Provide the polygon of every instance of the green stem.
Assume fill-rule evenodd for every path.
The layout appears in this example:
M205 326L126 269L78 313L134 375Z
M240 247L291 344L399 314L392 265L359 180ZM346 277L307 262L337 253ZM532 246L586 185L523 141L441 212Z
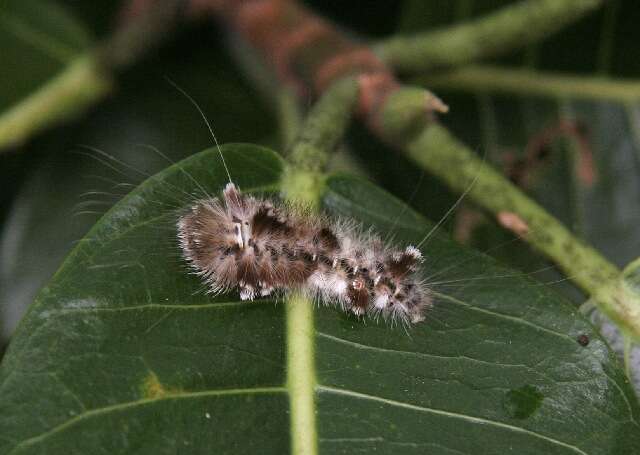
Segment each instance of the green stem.
M289 156L289 165L283 176L282 190L287 199L292 199L307 205L316 206L324 184L324 177L322 173L328 162L330 153L342 138L350 120L358 94L358 85L354 79L348 78L337 82L327 89L320 99L314 106L307 117L290 149Z
M38 131L78 114L111 91L112 85L110 78L104 73L91 55L86 55L75 60L57 76L21 102L0 115L0 151L22 143Z
M513 69L490 66L472 65L434 76L418 77L419 82L431 88L455 89L476 92L498 92L520 94L528 96L535 95L563 98L615 101L626 103L640 100L640 81L615 79L603 77L592 77L533 71L525 69Z
M324 180L322 172L327 163L330 152L341 139L349 122L358 93L358 87L354 79L344 79L331 86L310 111L290 148L289 161L281 186L282 191L288 200L313 207L318 207ZM289 391L292 453L303 455L317 455L317 445L315 408L315 390L316 386L314 344L314 315L313 302L307 297L299 294L295 294L289 298L286 306L287 336L287 386ZM284 104L282 125L285 130L285 141L291 136L291 125L297 122L297 116L291 117L290 105ZM284 99L284 103L289 103L291 99Z
M633 347L633 340L629 337L623 335L623 340L624 344L623 351L623 357L624 367L625 373L629 381L633 381L631 359L631 355Z
M70 60L67 66L56 76L43 85L35 92L0 114L0 153L10 147L18 145L44 129L60 123L75 115L79 114L102 99L113 90L113 75L138 60L143 53L163 40L179 18L181 0L168 0L160 2L143 15L132 20L91 51Z
M494 13L460 25L410 36L395 36L377 45L377 53L388 63L401 72L423 72L436 67L456 66L472 62L487 57L495 56L540 40L559 30L601 5L604 0L528 0L505 7Z
M315 415L315 396L316 378L315 371L313 302L309 298L296 294L288 299L286 306L287 336L287 386L289 393L290 406L291 438L292 453L303 455L315 455L317 451L316 420Z
M407 143L404 149L407 155L428 171L442 179L454 190L460 192L468 191L469 197L479 205L497 215L506 213L515 215L526 224L527 231L524 235L525 240L552 259L572 281L592 296L599 308L629 334L640 340L640 295L635 288L627 284L620 270L592 248L581 241L543 208L529 198L498 172L486 164L466 146L455 138L440 124L431 124Z
M281 142L283 147L287 148L291 146L298 132L301 128L302 120L302 116L297 99L293 92L285 87L280 90L278 94L277 105L279 128L281 135Z

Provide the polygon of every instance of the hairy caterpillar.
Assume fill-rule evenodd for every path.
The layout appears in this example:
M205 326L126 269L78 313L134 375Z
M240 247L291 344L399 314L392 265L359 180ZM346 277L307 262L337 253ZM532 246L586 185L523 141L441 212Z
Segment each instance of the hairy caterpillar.
M180 204L171 215L170 227L177 255L199 276L211 295L237 290L242 300L250 300L270 296L281 296L288 291L303 291L318 302L335 306L348 313L399 322L404 325L424 321L426 311L434 304L430 289L437 285L452 286L467 282L469 278L434 282L433 278L460 265L456 263L430 276L423 277L421 264L423 259L419 248L467 194L469 187L419 244L401 249L385 243L373 232L363 230L358 223L346 218L339 220L284 204L276 199L266 199L242 193L233 183L224 157L208 120L192 98L176 86L196 107L209 129L229 182L219 198L210 195L186 170L181 171L203 192L198 196L187 193L188 201L177 201L177 195L184 190L169 184L166 195ZM98 149L87 147L108 159L114 159ZM164 158L169 159L152 147L146 146ZM141 172L124 163L120 164L136 172Z
M212 295L238 288L242 301L293 290L301 291L321 302L334 305L358 316L369 315L403 323L416 323L424 320L423 311L432 304L428 289L416 274L423 255L416 247L410 246L401 251L385 245L376 234L362 232L356 224L347 220L337 221L273 201L242 194L233 182L215 134L205 114L193 98L173 82L168 81L195 106L208 128L217 149L229 181L224 190L222 199L210 198L198 200L177 222L177 234L183 256L193 271L203 279Z
M288 205L273 194L275 187L262 194L246 180L240 179L244 193L230 183L223 187L221 172L230 158L231 170L242 169L244 155L219 151L204 160L198 159L200 165L212 170L195 175L179 165L173 175L182 175L179 179L157 181L151 197L145 200L162 215L153 224L153 229L161 233L162 246L146 251L144 255L154 255L170 267L172 273L199 276L200 286L194 293L222 294L227 291L237 291L243 300L267 298L278 301L289 290L304 291L319 304L331 305L350 314L361 315L407 325L423 318L447 325L437 318L441 313L454 314L458 311L449 305L435 304L444 296L473 287L478 289L495 284L495 279L523 276L521 272L496 271L479 275L472 265L475 254L462 259L441 249L439 240L430 244L430 254L423 259L421 253L437 229L456 208L466 195L466 190L433 227L423 226L410 235L405 234L407 227L419 220L409 214L408 206L395 208L388 220L386 229L381 225L381 231L372 231L370 225L355 221L347 210L329 210L340 218L332 218L328 215L316 215L302 208ZM211 273L215 270L222 271L206 261L217 255L228 255L225 261L242 257L240 244L249 246L249 239L256 236L253 226L246 226L243 233L241 219L254 217L233 215L226 205L226 201L250 208L254 216L260 207L278 214L272 222L278 221L268 254L279 261L271 270L269 280L244 280L232 273L219 280ZM393 310L384 306L384 296L391 292L375 287L377 278L381 272L363 264L375 257L382 264L395 262L402 256L412 261L403 280L400 276L390 277L391 283L410 283L416 287L409 286L420 298L416 303L394 306ZM329 254L313 256L308 248L295 248L295 237L303 242L318 238L316 250L327 250L320 232L324 226L340 241L334 256L338 259L335 263ZM374 280L374 293L369 282L367 305L354 305L346 292L349 281L356 276ZM218 253L205 247L213 245L210 239L197 239L204 248L199 251L194 247L196 237L211 234L212 225L198 226L214 222L213 228L226 230L226 236L220 240ZM151 176L93 147L85 147L99 155L93 159L105 159L145 177ZM385 234L385 239L395 235L397 229L404 232L398 236L416 245L414 249L404 242L384 243L376 232ZM316 266L332 275L330 282L320 274L324 282L309 283L309 279ZM176 164L154 147L143 146L171 163ZM291 223L309 230L300 234L288 229ZM217 183L211 184L200 178L212 174L217 174ZM214 213L201 217L199 211L210 210L213 205ZM399 292L395 295L404 302L407 296ZM345 286L342 292L334 290L336 284ZM354 250L360 250L352 261ZM226 262L225 267L238 264ZM120 183L117 188L129 188ZM191 235L191 247L186 242ZM299 274L291 279L292 272ZM273 281L276 285L264 285ZM264 251L268 251L263 241Z
M405 323L416 323L424 320L423 312L431 303L428 289L419 279L415 273L422 258L420 251L412 246L399 250L388 247L374 233L364 233L349 221L335 221L325 217L313 215L303 210L242 194L232 182L224 188L222 201L216 198L197 201L185 215L181 216L177 224L179 241L185 258L192 268L207 284L211 293L220 293L238 287L242 301L295 289L301 291L327 304L332 304L356 315L371 315Z

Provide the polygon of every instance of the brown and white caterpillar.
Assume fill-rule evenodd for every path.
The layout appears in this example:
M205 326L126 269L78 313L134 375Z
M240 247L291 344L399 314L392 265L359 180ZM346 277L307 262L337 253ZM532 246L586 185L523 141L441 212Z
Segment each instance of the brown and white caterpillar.
M420 251L412 246L399 250L386 246L378 236L370 232L364 232L353 223L333 220L324 216L316 216L307 211L272 201L243 194L231 181L224 189L222 199L210 198L197 201L178 221L178 236L184 257L194 272L204 280L212 294L217 294L238 288L242 300L248 300L294 290L300 291L325 304L333 305L358 316L369 315L403 323L417 323L424 319L424 311L432 304L428 288L422 283L416 272L422 259Z
M409 246L402 250L387 246L375 233L363 231L357 224L348 220L336 220L293 206L244 194L234 184L211 124L197 102L181 88L169 80L196 108L208 128L229 181L223 191L222 199L208 196L193 203L188 211L180 216L177 223L178 238L183 257L193 271L202 278L212 295L238 289L242 301L294 291L302 292L319 302L335 306L358 316L369 315L404 324L417 323L425 319L424 312L432 303L429 291L417 274L423 256L417 247Z

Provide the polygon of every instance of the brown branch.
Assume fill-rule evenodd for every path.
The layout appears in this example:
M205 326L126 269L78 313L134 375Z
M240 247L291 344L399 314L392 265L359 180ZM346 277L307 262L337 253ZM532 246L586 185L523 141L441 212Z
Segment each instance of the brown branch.
M381 107L389 96L402 89L392 72L369 48L353 41L342 34L331 24L294 1L288 0L218 0L214 1L196 0L198 11L212 11L230 28L260 54L267 65L271 67L282 83L293 88L300 97L316 97L335 82L346 77L355 77L359 85L358 113L374 131L379 131ZM425 96L421 114L426 115L433 111L446 112L447 108L439 99L424 89L417 89Z

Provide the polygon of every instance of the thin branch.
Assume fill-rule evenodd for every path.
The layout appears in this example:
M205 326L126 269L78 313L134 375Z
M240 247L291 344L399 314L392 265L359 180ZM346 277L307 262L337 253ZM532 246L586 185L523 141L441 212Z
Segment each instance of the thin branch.
M605 0L527 0L506 7L488 15L460 25L409 36L396 36L378 44L375 49L378 55L386 62L398 71L405 73L422 73L435 68L457 66L470 63L488 57L496 56L538 41L560 30L603 4Z
M307 117L290 149L288 156L289 164L283 178L282 190L286 197L312 206L316 206L322 193L324 182L324 177L322 173L326 166L331 152L342 138L353 113L358 94L358 85L354 79L346 78L335 83L329 88L314 106Z
M593 297L595 302L602 311L636 339L640 338L640 294L637 287L629 286L623 273L594 249L580 240L543 208L528 197L503 176L488 165L482 165L481 161L473 152L439 124L431 124L404 145L403 151L421 166L447 183L452 189L461 192L469 188L469 182L477 179L469 191L469 196L474 202L493 213L498 219L518 219L518 233L529 243L554 261L573 282Z
M432 88L453 89L476 92L511 93L527 96L536 95L567 99L584 99L621 102L625 104L640 100L640 81L588 76L571 75L522 69L513 69L495 66L473 65L431 76L419 77L415 80Z
M78 115L112 92L114 85L114 75L135 61L150 48L158 44L167 36L167 32L174 27L179 17L180 0L162 1L141 16L135 17L121 27L110 37L90 51L72 58L59 74L21 101L0 114L0 153L23 142L43 130Z
M294 141L298 132L301 128L302 120L302 115L298 100L294 93L293 93L285 87L278 92L277 103L278 124L281 137L280 141L283 148L288 148Z
M0 115L0 152L25 141L37 132L79 114L112 91L112 80L103 72L93 56L86 55L71 62L63 72L19 103Z

